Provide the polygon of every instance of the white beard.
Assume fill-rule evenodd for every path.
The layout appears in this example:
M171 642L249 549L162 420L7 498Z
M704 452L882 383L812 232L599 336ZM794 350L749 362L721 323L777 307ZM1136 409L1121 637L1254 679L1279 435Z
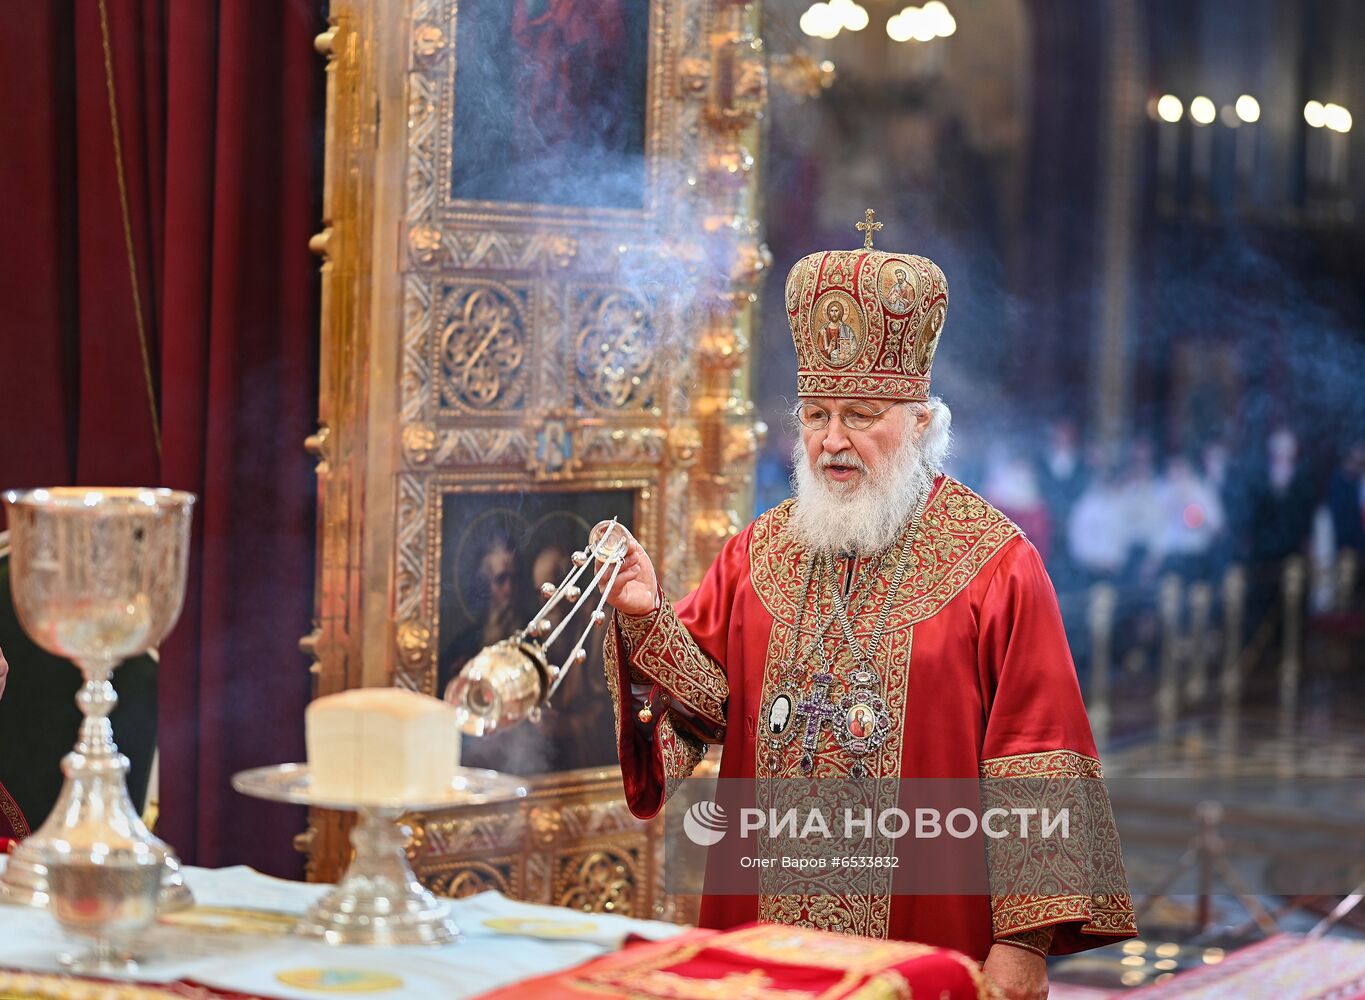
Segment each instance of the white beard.
M925 463L919 440L910 435L876 472L871 474L850 448L833 456L822 452L817 461L822 468L835 461L858 468L862 475L856 483L840 484L812 468L801 440L797 440L793 455L793 484L796 500L788 527L799 541L819 553L834 554L849 552L869 556L886 550L896 539L910 519L921 498L932 485L936 473Z

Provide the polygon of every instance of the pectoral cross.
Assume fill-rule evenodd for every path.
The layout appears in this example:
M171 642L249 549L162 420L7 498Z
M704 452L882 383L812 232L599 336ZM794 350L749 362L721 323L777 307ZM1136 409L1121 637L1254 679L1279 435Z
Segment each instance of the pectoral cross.
M832 726L838 711L829 698L829 690L834 678L827 671L812 676L814 695L796 705L794 710L805 719L806 729L802 742L803 752L801 763L801 770L808 775L812 772L815 752L818 746L818 736L821 726Z
M875 211L868 207L865 214L865 221L856 224L855 228L859 231L864 233L865 238L864 249L873 250L873 234L883 229L883 223L874 221Z

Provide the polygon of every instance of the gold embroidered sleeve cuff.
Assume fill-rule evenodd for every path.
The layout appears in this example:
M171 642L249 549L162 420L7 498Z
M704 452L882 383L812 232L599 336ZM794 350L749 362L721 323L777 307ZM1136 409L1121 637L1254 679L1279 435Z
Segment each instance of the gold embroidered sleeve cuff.
M1042 928L1052 929L1051 954L1067 954L1095 944L1096 937L1111 940L1136 934L1136 923L1109 798L1097 759L1073 751L1057 750L988 759L981 764L982 807L1031 816L1037 825L1028 836L995 837L987 841L987 862L991 889L994 938L998 941Z
M632 680L659 684L667 693L672 704L690 714L690 719L678 718L679 723L689 724L705 739L718 742L725 728L725 706L729 692L726 676L721 666L704 653L677 617L670 603L662 598L659 607L647 616L617 615L623 655L628 663Z
M622 648L621 629L614 623L607 631L604 644L605 677L613 707L616 741L627 802L633 814L642 819L652 818L681 782L689 776L706 753L706 739L683 728L691 721L670 709L653 713L647 722L640 720L639 704L630 689Z
M707 754L707 744L697 736L683 730L677 723L684 720L670 712L662 715L658 721L654 739L662 763L665 801L670 798L679 785L690 776Z

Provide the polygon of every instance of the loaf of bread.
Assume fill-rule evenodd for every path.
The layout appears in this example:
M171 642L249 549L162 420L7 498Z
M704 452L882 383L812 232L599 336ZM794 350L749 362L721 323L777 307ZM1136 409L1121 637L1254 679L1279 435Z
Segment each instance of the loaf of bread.
M450 791L459 759L459 732L456 710L438 699L397 688L362 688L317 698L307 707L305 719L306 739L312 793L340 803L415 803L440 799Z

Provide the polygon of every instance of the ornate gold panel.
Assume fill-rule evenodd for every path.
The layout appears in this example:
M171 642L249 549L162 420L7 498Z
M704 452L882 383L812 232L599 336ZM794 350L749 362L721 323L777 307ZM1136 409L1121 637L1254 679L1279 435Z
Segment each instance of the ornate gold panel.
M574 402L579 409L603 412L610 414L634 411L653 414L657 411L661 389L659 367L660 337L655 328L654 307L627 289L609 286L598 287L579 286L573 289L571 310L575 397Z
M433 305L436 336L428 339L434 351L430 371L437 373L431 382L437 395L436 408L441 418L466 414L490 415L511 414L525 406L536 367L531 336L529 288L489 280L467 279L459 284L441 287L438 300Z
M518 611L511 598L494 608L493 581L527 578L532 557L552 563L558 542L581 544L577 528L611 504L651 551L671 593L683 594L741 522L759 434L747 395L747 348L754 291L771 263L757 227L754 157L766 95L765 55L755 36L759 4L723 0L461 0L332 0L332 28L317 41L329 71L324 229L311 245L323 258L321 426L308 445L319 459L319 561L316 630L305 640L321 694L361 685L396 685L433 693L466 652ZM417 815L413 859L423 879L448 895L495 887L514 896L571 906L654 915L674 913L659 890L658 829L628 816L614 765L534 775L531 798L507 808ZM587 13L617 12L593 29L630 85L578 94L576 73L553 75L563 58L553 31L573 29ZM315 877L333 876L344 857L343 821L317 810L302 841ZM525 526L525 552L486 526L511 520ZM572 153L571 169L549 169L535 144ZM451 596L451 582L468 576L489 593ZM555 737L577 740L568 718Z
M536 779L527 798L511 807L485 807L412 816L407 819L415 831L408 855L421 880L439 894L457 898L493 888L511 897L581 910L669 920L695 919L695 899L667 897L662 891L661 824L641 824L631 816L619 792L619 774L613 769L588 769Z

